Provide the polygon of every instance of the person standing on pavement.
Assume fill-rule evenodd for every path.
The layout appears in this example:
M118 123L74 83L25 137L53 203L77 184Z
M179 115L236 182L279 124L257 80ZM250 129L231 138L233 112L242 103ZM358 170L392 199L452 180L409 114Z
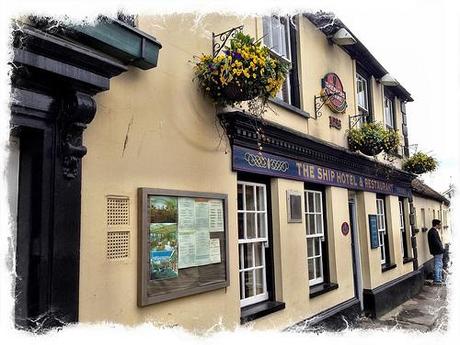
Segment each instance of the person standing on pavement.
M434 258L434 275L433 284L438 285L442 285L442 278L443 258L444 250L443 245L440 238L438 230L442 229L441 228L441 221L438 219L432 219L432 227L428 233L428 239L429 249Z

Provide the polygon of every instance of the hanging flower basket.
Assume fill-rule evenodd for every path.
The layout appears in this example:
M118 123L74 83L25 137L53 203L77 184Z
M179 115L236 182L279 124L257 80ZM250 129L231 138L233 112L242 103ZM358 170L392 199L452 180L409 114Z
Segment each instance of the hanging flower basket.
M359 151L364 154L369 156L373 156L377 155L383 151L387 153L397 153L397 151L400 141L398 132L394 130L388 130L380 123L366 123L360 128L353 128L348 131L348 144L351 151Z
M253 95L249 92L246 91L241 87L232 81L230 84L222 88L222 95L230 102L238 103L243 101L247 101L253 98Z
M380 146L374 145L371 145L367 146L362 146L360 149L360 151L364 154L368 156L375 156L382 152L383 150L384 149Z
M416 174L420 175L425 173L435 171L438 165L438 161L433 157L425 153L421 152L417 152L409 158L403 162L402 168L406 171Z
M286 78L289 68L289 64L272 56L268 48L261 45L260 41L255 42L252 37L239 32L230 41L230 47L226 48L217 56L203 54L196 63L194 69L195 79L206 96L210 97L215 104L223 106L228 105L232 106L238 103L259 98L265 103L270 97L275 97L281 88Z

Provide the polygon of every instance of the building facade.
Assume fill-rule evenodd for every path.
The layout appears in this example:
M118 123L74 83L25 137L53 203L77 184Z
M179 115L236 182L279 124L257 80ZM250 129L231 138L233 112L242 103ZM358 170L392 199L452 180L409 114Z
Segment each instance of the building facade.
M405 106L412 96L399 84L383 86L387 71L340 20L332 21L332 15L317 13L283 17L239 17L207 15L197 24L191 14L166 17L139 16L135 22L107 21L93 29L77 27L50 32L52 24L31 20L16 35L29 37L24 46L15 42L15 61L32 73L18 75L13 84L16 102L12 107L16 153L10 166L21 166L8 183L12 194L19 185L17 207L18 256L31 251L37 241L43 242L37 255L24 255L17 269L26 278L16 289L42 292L45 297L30 295L16 303L17 319L29 319L45 310L52 326L64 322L95 322L108 320L130 325L148 322L191 329L207 329L219 322L230 329L248 321L258 329L282 329L306 319L322 320L337 314L367 313L377 317L417 293L423 284L424 264L429 261L424 233L415 231L423 224L422 215L448 218L442 203L412 190L415 176L400 169L402 160L409 155ZM290 62L290 73L280 93L272 101L263 121L255 123L245 108L217 109L199 90L193 80L193 56L211 52L213 35L242 25L244 32L264 42L276 56ZM348 149L347 130L366 122L379 122L400 132L402 147L391 156L382 154L372 159ZM343 96L336 101L347 101L344 112L335 114L319 95L329 79ZM332 36L344 28L354 39L354 45L338 45ZM20 195L32 195L40 209L34 208ZM41 221L38 234L30 229L36 221ZM39 273L49 277L48 283L40 282ZM41 176L28 173L40 166Z
M433 258L429 252L427 237L427 232L432 226L432 219L440 219L442 223L442 228L440 232L440 236L441 240L445 246L450 246L452 240L451 227L452 229L450 210L450 200L423 183L422 181L415 179L412 184L415 213L415 224L414 231L416 235L418 245L417 246L418 258L420 264L425 266L426 274L429 275L433 270Z

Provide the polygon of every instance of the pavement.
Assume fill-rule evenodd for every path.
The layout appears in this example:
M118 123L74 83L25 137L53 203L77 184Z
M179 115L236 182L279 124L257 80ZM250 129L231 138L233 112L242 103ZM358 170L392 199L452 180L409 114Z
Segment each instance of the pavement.
M347 320L343 318L330 323L322 323L312 326L305 323L300 323L290 328L290 331L297 332L311 332L320 333L329 331L334 332L346 330L403 330L424 332L437 331L447 331L448 320L447 299L447 286L434 286L431 281L427 280L420 293L389 312L379 317L374 319L364 316L359 316L352 320Z
M433 286L431 281L426 281L422 291L417 295L379 318L373 319L366 317L360 317L357 321L353 328L360 329L376 329L389 330L397 329L427 332L435 330L440 331L447 331L448 318L447 301L447 289L446 285L440 286Z

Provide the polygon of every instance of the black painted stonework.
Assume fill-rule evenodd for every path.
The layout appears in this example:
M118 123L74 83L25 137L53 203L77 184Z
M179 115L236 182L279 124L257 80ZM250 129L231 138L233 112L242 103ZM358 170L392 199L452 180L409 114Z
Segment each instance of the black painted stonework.
M339 288L339 285L335 283L324 283L311 287L310 286L310 290L309 297L312 298L319 296L328 292Z
M14 48L11 101L11 134L20 138L20 155L16 265L16 286L15 323L18 328L40 331L78 321L79 299L80 226L81 210L81 160L88 150L82 144L82 134L94 118L96 111L96 103L92 97L99 92L109 90L110 78L128 70L128 67L109 55L87 47L75 40L69 40L64 36L57 37L52 34L27 25L13 27Z
M254 320L268 315L275 312L285 309L285 303L276 301L266 301L259 303L242 308L241 312L240 323L243 324Z
M363 295L364 309L365 313L375 318L380 316L400 305L420 292L424 283L424 276L422 270L417 270L382 285L372 290L368 289L363 289Z
M341 331L355 324L362 313L360 307L359 299L352 298L311 317L292 326L285 330L290 331L290 330L297 331L299 328L303 331L311 331L319 333L325 330L334 331Z
M431 258L431 259L424 263L423 264L421 267L421 271L422 271L425 278L426 279L433 279L434 265L434 258Z

